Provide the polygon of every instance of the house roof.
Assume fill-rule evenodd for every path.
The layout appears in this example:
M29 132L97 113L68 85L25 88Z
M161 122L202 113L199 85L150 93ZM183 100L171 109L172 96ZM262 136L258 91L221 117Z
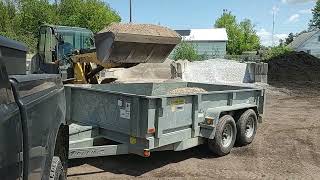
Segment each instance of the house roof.
M300 35L295 38L294 39L289 45L288 43L288 47L293 48L291 49L296 49L300 47L301 45L307 41L314 35L319 32L319 30L316 30L312 31L300 34Z
M176 32L177 32L182 36L183 40L190 41L228 41L228 36L225 28L216 28L212 29L199 29L181 30L176 30Z

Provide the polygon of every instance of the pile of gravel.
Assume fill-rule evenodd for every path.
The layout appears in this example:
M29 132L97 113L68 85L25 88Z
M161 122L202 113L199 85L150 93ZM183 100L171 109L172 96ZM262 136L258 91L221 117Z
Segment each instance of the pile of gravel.
M268 62L268 83L285 82L300 82L305 81L316 82L320 82L320 59L317 58L309 54L302 52L290 52L290 53L283 55L278 56L274 58Z
M192 94L203 93L208 92L205 89L192 87L188 87L184 88L180 88L174 89L169 92L170 95L175 95L188 94Z
M249 75L247 71L247 63L241 63L236 61L224 59L211 59L204 61L197 61L188 63L188 64L184 70L182 79L185 81L195 82L208 83L212 84L213 83L221 83L226 84L231 83L229 84L236 83L246 83L250 81Z
M132 34L147 35L154 36L173 37L180 37L175 31L168 28L156 25L150 24L140 24L122 23L112 23L112 24L101 31L98 33L111 32L115 34L121 33L126 34Z

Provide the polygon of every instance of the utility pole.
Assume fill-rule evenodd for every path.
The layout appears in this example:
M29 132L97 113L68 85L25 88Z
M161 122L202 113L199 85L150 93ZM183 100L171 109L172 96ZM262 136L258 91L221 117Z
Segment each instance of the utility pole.
M132 23L132 0L129 0L130 8L129 6L130 10L130 23Z
M274 41L275 27L275 10L273 10L273 17L272 30L272 47L274 47Z
M273 15L272 19L273 17L272 28L272 46L273 48L275 44L274 40L275 32L275 25L276 15L279 10L279 7L278 9L275 5L272 9L272 17Z

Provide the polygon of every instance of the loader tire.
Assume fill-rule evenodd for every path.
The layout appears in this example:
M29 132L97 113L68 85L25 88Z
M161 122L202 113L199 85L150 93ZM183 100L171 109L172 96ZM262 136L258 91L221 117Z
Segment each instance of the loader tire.
M232 116L228 115L224 115L226 116L221 117L217 126L214 139L210 140L209 138L208 143L209 149L214 153L219 156L224 156L230 153L230 152L234 145L236 138L237 131L235 122Z
M236 144L240 146L244 146L250 144L254 139L256 133L257 127L257 116L254 110L250 109L249 109L242 114L237 122L237 137Z

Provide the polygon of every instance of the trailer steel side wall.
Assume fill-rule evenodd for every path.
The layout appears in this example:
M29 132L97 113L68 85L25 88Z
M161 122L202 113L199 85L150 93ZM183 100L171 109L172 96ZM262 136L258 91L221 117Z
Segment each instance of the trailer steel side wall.
M202 143L203 138L214 138L215 126L218 122L222 112L227 112L253 108L261 115L263 112L264 94L264 90L243 87L204 84L194 83L185 83L154 83L126 84L86 85L66 85L67 107L67 121L74 123L86 124L99 127L99 135L107 139L123 144L127 144L129 153L141 154L145 149L150 150L159 150L163 149L180 150L195 146ZM170 91L175 88L192 87L202 88L209 92L195 94L181 95L170 95ZM209 117L214 119L214 124L206 124L205 119Z

